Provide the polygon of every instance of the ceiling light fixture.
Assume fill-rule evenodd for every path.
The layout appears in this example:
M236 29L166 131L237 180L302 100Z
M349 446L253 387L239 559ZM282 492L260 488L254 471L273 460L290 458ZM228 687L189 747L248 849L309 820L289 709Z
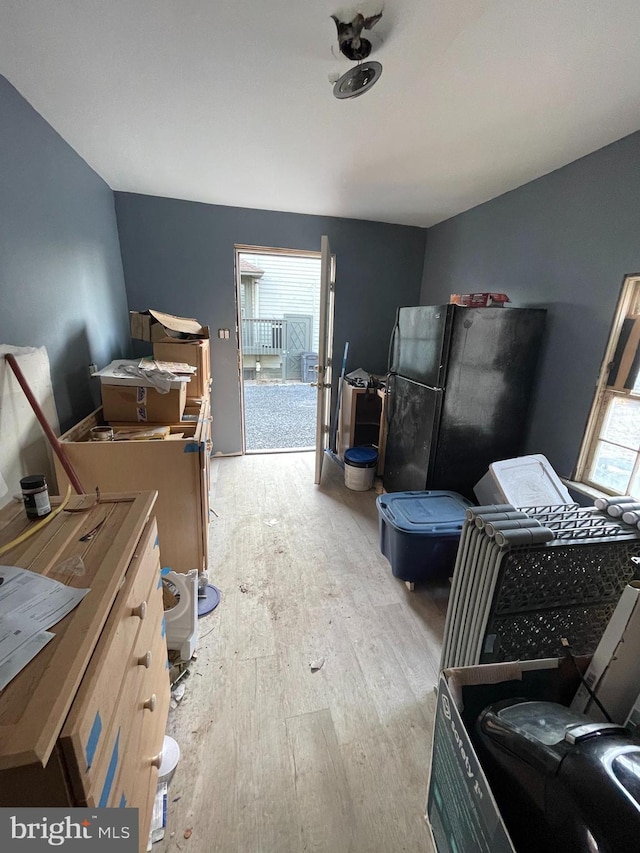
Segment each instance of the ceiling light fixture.
M379 62L367 60L350 69L337 80L334 85L333 92L334 96L338 99L345 99L357 97L370 89L380 77L382 70L382 66Z
M372 42L362 36L362 30L371 30L382 17L382 11L366 17L360 11L349 21L342 21L335 15L331 16L336 25L340 52L349 59L359 63L338 78L333 87L333 94L338 99L347 99L357 97L370 89L378 80L382 72L382 66L379 62L366 59L372 51Z

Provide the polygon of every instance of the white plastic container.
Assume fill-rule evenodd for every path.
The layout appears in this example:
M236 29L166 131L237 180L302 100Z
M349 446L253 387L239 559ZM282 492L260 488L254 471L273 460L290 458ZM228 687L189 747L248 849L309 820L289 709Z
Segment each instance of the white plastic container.
M169 784L172 778L180 759L180 749L178 744L172 737L165 735L163 743L161 763L158 775L158 784L164 783Z
M377 462L377 449L370 447L353 447L345 451L344 458L345 485L352 490L364 491L369 489L373 486Z
M568 491L561 481L544 455L537 454L498 461L491 464L488 471L474 487L474 492L480 505L486 505L506 503L516 507L523 507L566 504L574 503Z

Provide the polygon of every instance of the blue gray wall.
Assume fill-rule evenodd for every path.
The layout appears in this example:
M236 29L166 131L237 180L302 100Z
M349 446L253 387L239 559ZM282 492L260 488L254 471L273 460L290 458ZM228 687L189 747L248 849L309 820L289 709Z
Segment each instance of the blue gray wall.
M101 365L124 354L128 345L127 307L112 191L22 97L6 79L0 75L0 343L18 346L46 346L50 360L54 394L63 431L92 410L99 401L99 388L89 376L88 366L92 361Z
M426 230L371 222L218 206L116 192L116 209L129 306L133 311L153 308L180 315L194 317L212 328L212 397L214 453L238 453L241 449L240 416L240 396L235 328L234 244L241 244L303 250L319 250L321 234L327 234L337 261L334 344L338 373L345 341L350 343L348 370L360 367L374 373L386 373L388 341L398 305L418 304L423 266ZM214 335L219 327L232 329L232 339L223 342Z
M377 223L222 207L116 193L117 228L112 191L4 79L0 79L0 344L47 346L61 425L65 429L96 405L98 389L88 378L87 365L93 361L101 365L129 351L127 309L157 308L197 317L214 328L235 326L233 243L316 250L322 233L328 233L338 264L335 347L338 362L346 339L351 343L349 366L384 372L386 365L386 345L397 305L447 301L450 293L477 290L506 291L515 305L548 307L547 338L529 433L527 452L544 452L561 475L572 474L623 275L640 271L640 132L539 179L426 231ZM212 339L216 450L227 453L239 450L240 411L235 345ZM125 295L118 231L127 281Z
M528 453L544 453L559 474L569 477L573 472L623 278L640 270L640 131L552 173L428 230L421 304L447 301L451 293L483 291L506 292L515 306L548 307L547 337L529 431Z

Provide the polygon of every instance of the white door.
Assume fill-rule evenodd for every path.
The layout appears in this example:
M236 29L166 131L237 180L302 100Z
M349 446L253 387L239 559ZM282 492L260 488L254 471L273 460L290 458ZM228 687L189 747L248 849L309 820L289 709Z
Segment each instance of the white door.
M314 484L320 484L324 455L329 443L330 420L331 380L335 278L335 259L331 254L328 237L323 235L321 239L321 279L318 358L317 389L316 454Z

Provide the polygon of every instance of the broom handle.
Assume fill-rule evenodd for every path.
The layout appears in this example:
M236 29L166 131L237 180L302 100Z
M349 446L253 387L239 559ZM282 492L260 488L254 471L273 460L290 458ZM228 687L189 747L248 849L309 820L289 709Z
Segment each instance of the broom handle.
M15 375L47 437L48 441L59 460L77 494L84 494L85 492L78 478L76 473L68 459L62 445L49 424L38 402L34 396L13 354L6 354L5 358Z

